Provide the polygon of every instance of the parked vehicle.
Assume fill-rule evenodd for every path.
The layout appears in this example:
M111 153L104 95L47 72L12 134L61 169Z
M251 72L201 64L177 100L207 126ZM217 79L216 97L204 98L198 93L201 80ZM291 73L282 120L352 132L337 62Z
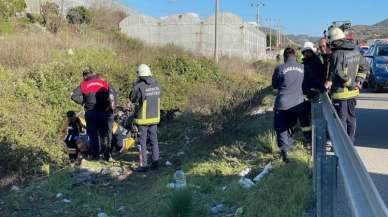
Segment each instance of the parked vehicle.
M367 82L368 82L368 86L374 90L375 92L379 92L383 90L383 88L388 87L388 41L375 41L373 45L370 48L363 56L367 57L370 63L371 72Z

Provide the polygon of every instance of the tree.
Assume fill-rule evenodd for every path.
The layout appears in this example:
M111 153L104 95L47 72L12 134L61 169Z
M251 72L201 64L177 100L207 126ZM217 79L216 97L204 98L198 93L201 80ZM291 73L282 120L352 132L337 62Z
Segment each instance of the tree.
M71 8L68 12L66 17L69 24L88 24L91 22L92 18L92 12L88 9L83 6L79 6L77 7Z
M17 12L21 12L25 10L26 6L26 2L23 0L0 0L0 19L7 19L16 15Z
M52 2L47 2L41 6L41 14L43 18L43 23L49 31L53 33L57 33L59 31L62 24L62 17L60 14L59 6L56 4Z

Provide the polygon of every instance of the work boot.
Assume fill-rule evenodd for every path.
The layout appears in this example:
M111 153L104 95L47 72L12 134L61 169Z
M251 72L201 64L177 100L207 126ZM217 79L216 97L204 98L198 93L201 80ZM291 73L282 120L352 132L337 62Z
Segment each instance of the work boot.
M150 166L150 169L153 170L159 170L159 162L157 161L153 161Z
M139 167L134 170L134 171L138 173L145 173L149 171L149 168L147 167Z
M288 152L284 150L281 150L280 154L283 161L283 162L288 163L289 163Z

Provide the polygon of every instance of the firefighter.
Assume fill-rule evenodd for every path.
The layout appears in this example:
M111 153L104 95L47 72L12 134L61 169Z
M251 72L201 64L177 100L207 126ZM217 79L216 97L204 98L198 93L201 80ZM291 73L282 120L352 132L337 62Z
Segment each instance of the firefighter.
M331 27L328 34L330 46L332 53L329 59L329 71L328 80L326 83L326 87L331 89L331 96L333 104L344 127L352 141L355 142L356 123L355 108L357 103L356 98L359 94L363 82L369 72L369 67L366 61L359 52L355 44L346 39L346 35L339 27Z
M109 162L111 155L112 127L114 120L114 111L116 103L117 94L112 86L98 75L95 75L91 69L87 69L83 71L84 81L72 92L71 99L78 104L83 105L85 110L85 116L87 132L90 140L90 146L89 155L92 160L100 160L100 154L103 154L103 159Z
M324 85L326 80L325 71L324 66L320 59L316 53L316 49L312 42L305 42L305 43L301 51L304 56L303 60L304 68L304 79L302 87L304 94L306 98L305 103L305 119L309 125L305 126L302 126L302 131L304 132L305 140L306 140L304 144L306 149L311 150L311 100L317 97L320 92L327 91Z
M148 166L147 149L147 140L149 137L152 149L152 161L150 167L151 170L155 170L159 169L159 150L157 134L157 126L160 121L160 103L161 89L157 81L152 76L149 66L142 64L138 66L137 73L138 78L129 96L131 103L135 105L134 111L135 115L134 123L137 127L138 131L138 140L140 148L140 166L135 170L138 172L147 172L149 168Z
M304 98L302 90L302 85L304 77L304 66L297 62L295 49L290 48L286 48L283 55L285 63L277 66L272 77L272 84L273 88L278 90L275 102L274 128L276 132L277 142L280 149L280 153L283 161L287 163L289 161L288 156L288 152L293 143L293 138L294 128L298 121L305 126L306 122L304 118Z

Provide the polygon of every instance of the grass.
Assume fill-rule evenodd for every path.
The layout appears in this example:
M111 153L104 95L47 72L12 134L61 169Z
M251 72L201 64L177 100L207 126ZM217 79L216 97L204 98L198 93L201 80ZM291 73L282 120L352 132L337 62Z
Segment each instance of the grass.
M0 190L0 213L8 217L57 216L95 216L101 211L113 216L153 217L158 216L199 216L203 217L232 215L241 206L246 217L261 216L266 217L301 216L311 202L310 164L308 155L298 145L292 153L292 164L284 165L279 159L272 129L272 112L252 116L250 111L264 107L271 107L273 103L272 90L268 87L273 63L259 62L252 64L235 59L228 61L223 59L218 66L208 59L185 52L175 47L152 48L111 30L82 27L73 31L71 27L66 27L55 37L42 31L34 32L27 26L19 27L0 43L0 76L2 105L0 109ZM83 164L82 169L67 164L58 131L67 110L82 110L68 99L69 94L81 80L80 72L89 65L108 79L119 92L120 104L126 104L128 93L135 78L135 68L138 63L150 64L154 73L164 90L162 105L163 110L179 109L173 120L162 122L159 133L162 163L181 161L188 180L188 190L179 193L165 187L173 178L174 166L163 166L161 170L144 175L131 174L131 169L137 166L138 154L135 150L127 155L117 157L117 162L108 164L100 162ZM250 189L242 189L238 183L238 173L249 166L257 173L270 161L274 162L274 170L255 187ZM80 183L76 175L81 171L89 171L92 178ZM223 212L215 215L210 212L211 207L221 203L225 206ZM23 187L18 193L5 191L12 183ZM101 172L105 168L125 170L125 175L115 176L113 171ZM69 199L71 203L65 203L62 199ZM58 193L62 193L63 197L56 198Z

